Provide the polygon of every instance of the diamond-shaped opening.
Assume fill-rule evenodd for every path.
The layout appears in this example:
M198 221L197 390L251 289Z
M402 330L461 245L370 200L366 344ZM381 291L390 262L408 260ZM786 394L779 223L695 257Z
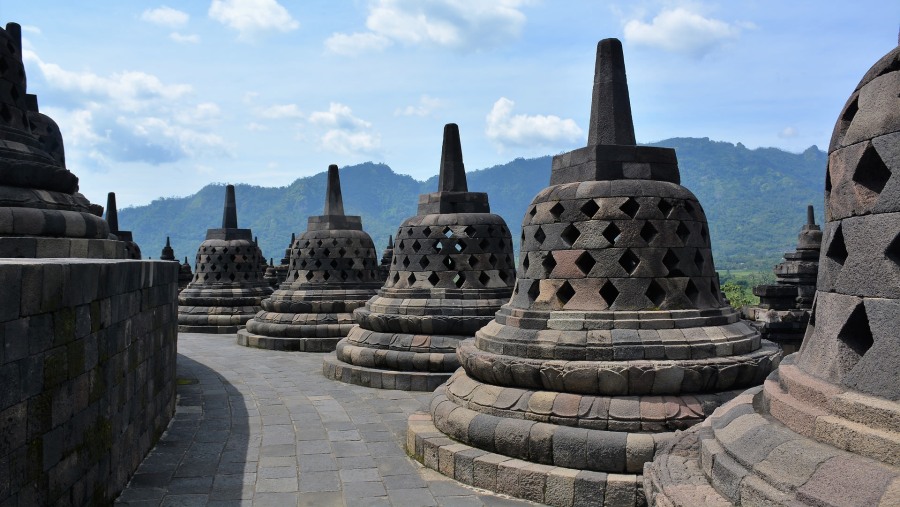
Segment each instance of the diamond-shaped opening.
M476 229L471 225L467 225L464 230L463 232L469 237L473 237L476 232Z
M453 232L449 227L445 227L442 232L445 237L448 238L452 237L453 233Z
M551 214L555 219L559 219L559 218L565 210L565 208L560 204L562 203L557 202L549 210Z
M455 266L455 261L449 256L445 256L442 262L448 269L453 269Z
M334 259L330 262L332 269L336 269L338 265L337 261L338 260Z
M699 249L698 249L695 254L694 259L693 259L698 271L702 272L703 271L703 267L705 263L705 260L702 254Z
M842 121L841 130L843 134L847 129L854 118L858 111L858 94L847 106L841 116L841 123Z
M427 237L431 234L431 230L430 228L426 226L422 231L425 236L426 237Z
M430 264L430 261L429 261L427 256L422 256L419 261L419 265L424 269Z
M684 276L684 273L678 269L679 259L677 255L669 248L664 256L662 261L668 272L667 276L673 277Z
M618 208L631 218L635 217L640 207L639 203L635 200L630 197Z
M6 104L0 104L0 116L4 121L8 123L11 121L12 117L11 113L8 108Z
M397 246L398 246L398 249L401 250L405 249L405 242L402 240L400 240Z
M684 208L687 213L693 216L694 210L695 209L693 205L690 201L686 200L684 202Z
M340 277L345 281L347 280L349 276L347 272L345 270L341 270L340 273Z
M483 251L487 250L490 245L490 243L488 239L485 238L480 240L478 244L480 249ZM523 242L524 240L524 231L523 233Z
M571 247L577 240L580 237L581 233L573 224L569 224L561 233L561 237L566 245L567 246Z
M713 296L714 300L718 302L720 299L720 294L721 290L719 286L718 285L717 281L714 280L710 282L710 294Z
M411 245L414 252L418 252L421 248L422 245L421 245L416 239L412 245Z
M614 245L616 241L619 238L621 231L614 223L610 222L606 228L601 233L608 242Z
M320 259L316 259L314 263L313 264L315 268L320 268L322 265L322 263Z
M586 251L585 251L576 259L575 264L584 275L588 275L596 263L595 259Z
M539 226L535 232L533 236L538 243L538 244L542 244L545 240L546 236L544 232L540 226Z
M590 199L584 204L580 207L580 211L590 219L596 214L599 209L599 205L592 199Z
M215 278L218 282L218 280L221 280L221 273L217 273L215 274Z
M830 165L827 165L826 168L825 187L825 191L826 193L830 193L832 189L832 185L830 171Z
M556 294L557 297L563 305L567 304L575 294L574 288L566 281L557 289Z
M885 256L896 264L900 264L900 233L886 248L885 251Z
M302 260L300 263L300 268L305 268L307 264L307 262L306 260Z
M661 307L665 299L666 295L665 290L654 280L652 279L645 292L645 296L657 307Z
M509 276L506 270L500 270L499 272L498 270L498 275L505 284L509 280Z
M523 271L527 271L530 265L530 261L528 253L522 253L522 259Z
M410 261L409 257L405 256L403 257L402 263L404 267L405 268L406 268L410 265Z
M652 240L658 236L658 231L652 223L648 221L644 225L641 229L639 234L645 242L649 244Z
M557 264L555 260L552 252L549 252L546 256L542 262L542 266L544 267L545 271L545 276L549 276L549 275Z
M530 217L534 217L536 214L537 213L536 206L532 206L529 212Z
M410 274L407 278L407 282L409 286L411 286L415 284L416 280L415 274L411 273Z
M436 273L432 271L427 280L432 286L436 286L439 282L440 278Z
M854 309L838 334L838 339L843 346L840 356L843 362L844 372L853 368L872 346L874 342L873 336L870 327L864 303L859 303Z
M619 263L627 273L631 274L635 271L638 266L640 262L640 258L631 251L631 249L627 249L618 260Z
M489 257L488 261L491 266L492 267L496 267L498 259L497 258L494 254L491 254Z
M857 165L852 178L854 182L864 187L877 194L881 193L891 176L891 172L886 166L874 147L875 146L869 145L864 152L862 157Z
M618 289L617 289L608 279L600 289L599 293L601 297L609 308L612 306L619 293Z
M413 230L412 228L408 228L407 231L406 230L408 236L412 236L413 234Z
M702 224L704 225L701 225L700 234L703 241L706 242L708 241L708 230L706 224Z
M337 246L338 244L338 243L337 239L332 239L332 246Z
M699 290L693 282L692 280L688 280L685 289L685 294L691 302L695 305L697 304L699 295Z
M688 227L683 222L679 222L679 224L675 231L677 236L679 237L683 244L686 244L688 239L690 235L690 231Z
M354 266L355 262L352 258L347 260L347 267L351 268Z
M831 241L827 248L826 255L829 258L835 261L842 266L845 262L848 256L841 225L839 224Z
M461 288L463 285L466 279L464 274L462 273L458 273L453 279L453 283L455 284L457 288Z
M305 277L307 281L310 281L314 276L313 272L309 271L308 270L305 276Z
M487 286L488 282L490 281L490 277L486 272L482 271L480 274L478 279L482 286Z
M232 282L234 281L236 277L235 273L231 273L229 274L229 278Z
M322 240L318 240L317 242L317 246L320 247L321 247L323 243Z
M506 249L505 248L505 240L501 238L501 239L498 240L497 245L500 250Z
M479 264L479 260L476 256L472 255L468 258L468 263L470 267L474 268Z
M325 281L329 280L331 276L329 272L327 271L326 270L323 274L323 277Z
M331 251L327 248L326 247L323 251L323 255L327 257L330 256Z
M466 247L466 243L462 240L458 240L454 245L454 249L455 249L457 253L461 253L465 248Z
M436 240L434 244L434 249L439 253L441 252L443 248L442 241L440 240Z
M399 273L395 272L393 278L393 283L395 284L399 282L400 278L400 277Z
M669 214L674 207L665 199L660 199L657 205L658 208L664 217L668 217Z

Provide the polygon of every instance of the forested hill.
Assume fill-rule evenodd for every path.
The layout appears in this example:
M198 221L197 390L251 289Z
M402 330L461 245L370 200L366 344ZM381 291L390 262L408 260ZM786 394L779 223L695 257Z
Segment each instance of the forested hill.
M799 155L772 148L749 150L742 145L695 138L673 138L651 145L676 148L683 184L698 197L708 215L717 269L770 269L786 251L794 248L798 231L804 222L806 204L815 204L817 216L822 216L826 155L814 146ZM158 258L166 237L170 235L176 256L182 259L187 256L192 264L197 247L204 238L206 229L220 227L224 190L222 184L210 184L192 196L158 199L145 206L126 208L119 211L120 227L132 231L146 258ZM236 186L239 226L251 228L266 256L281 259L292 234L305 231L307 216L321 214L324 202L325 172L299 179L287 187L269 188L240 184ZM379 253L402 220L416 213L418 194L437 190L437 175L424 182L395 173L385 164L366 163L342 168L341 177L346 213L362 216L364 229L372 236ZM516 242L523 214L534 195L549 183L551 156L532 159L517 159L505 164L468 172L469 190L488 192L492 211L504 217L512 230Z

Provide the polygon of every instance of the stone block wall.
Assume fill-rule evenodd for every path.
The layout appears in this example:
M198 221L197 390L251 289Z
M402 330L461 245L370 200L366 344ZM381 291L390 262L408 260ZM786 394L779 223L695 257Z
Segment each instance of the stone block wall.
M0 259L0 477L0 506L111 504L167 426L175 407L177 319L177 264L172 262L57 258L53 259Z

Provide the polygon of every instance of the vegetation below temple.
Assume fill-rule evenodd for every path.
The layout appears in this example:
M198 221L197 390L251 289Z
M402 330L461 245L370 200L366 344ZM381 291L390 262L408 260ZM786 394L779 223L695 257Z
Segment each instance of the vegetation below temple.
M676 148L683 184L696 195L707 213L715 261L718 270L769 271L785 251L794 250L797 234L805 219L805 206L812 203L821 218L826 154L814 146L799 155L772 148L749 150L741 144L711 141L706 138L673 138L651 145ZM196 250L207 229L220 226L224 193L222 184L210 184L192 196L158 199L145 206L126 208L119 211L119 221L123 229L132 230L146 257L157 258L168 235L178 258L189 257L192 264ZM287 187L269 188L241 184L236 186L239 225L253 229L266 256L278 262L288 245L291 232L301 233L305 230L307 216L322 213L326 178L324 172L298 179ZM396 174L385 164L365 163L343 168L341 174L346 213L362 216L364 228L374 238L379 254L402 220L416 213L418 194L436 191L437 176L421 183L409 176ZM518 228L529 201L549 182L551 156L532 159L517 159L505 164L468 173L469 189L489 193L492 211L504 217L513 232L513 239L518 242Z

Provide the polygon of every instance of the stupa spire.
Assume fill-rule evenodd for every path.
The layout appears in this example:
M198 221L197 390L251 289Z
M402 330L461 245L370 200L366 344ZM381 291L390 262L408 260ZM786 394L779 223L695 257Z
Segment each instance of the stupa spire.
M108 194L106 210L106 220L109 225L110 232L114 234L119 231L116 201L116 197L114 192L109 192Z
M222 226L223 229L234 229L238 228L236 208L235 189L233 185L227 185L226 190L226 194L224 206Z
M344 215L344 210L342 196L338 165L331 164L328 169L326 197L324 215Z
M468 192L467 183L462 154L458 125L453 123L445 124L443 135L443 139L439 179L439 192L453 191L454 192Z
M636 145L622 46L618 39L610 38L602 40L598 43L597 49L588 140L588 146L601 145Z

